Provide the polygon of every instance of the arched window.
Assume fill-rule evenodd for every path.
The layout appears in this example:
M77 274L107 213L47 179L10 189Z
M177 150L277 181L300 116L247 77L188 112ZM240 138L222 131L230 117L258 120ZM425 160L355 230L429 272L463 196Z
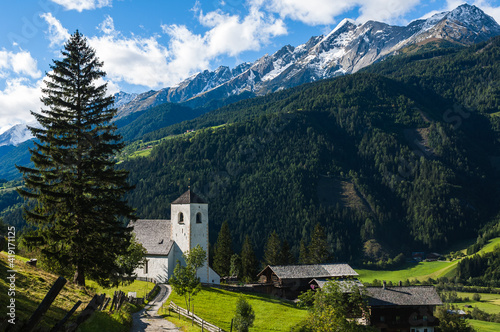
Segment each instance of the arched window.
M198 212L196 215L196 223L202 223L202 216L201 212Z
M184 222L184 217L182 212L179 212L178 218L178 222L179 224L183 224Z

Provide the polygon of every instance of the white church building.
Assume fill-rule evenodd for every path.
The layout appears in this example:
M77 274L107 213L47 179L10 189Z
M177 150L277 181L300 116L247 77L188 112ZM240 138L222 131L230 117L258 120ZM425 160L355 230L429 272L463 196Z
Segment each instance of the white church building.
M134 233L138 242L142 244L147 251L145 266L134 271L138 278L153 278L160 281L172 275L178 260L184 264L183 253L199 245L206 251L207 257L205 265L197 270L197 274L202 283L220 284L220 276L208 266L209 232L208 203L189 189L177 199L171 203L171 220L138 220L128 225L134 227Z

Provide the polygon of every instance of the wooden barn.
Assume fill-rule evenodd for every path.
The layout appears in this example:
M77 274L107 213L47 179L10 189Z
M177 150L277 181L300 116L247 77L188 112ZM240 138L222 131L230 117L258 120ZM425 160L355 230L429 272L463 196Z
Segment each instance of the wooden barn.
M366 292L368 299L368 304L370 311L370 325L377 327L380 331L391 332L434 332L436 327L439 323L438 319L433 316L436 306L443 304L436 290L433 286L410 286L386 287L385 285L381 287L366 287Z
M347 264L307 264L305 265L288 265L268 266L258 274L259 280L261 284L266 286L267 293L286 298L294 299L302 292L311 288L310 282L314 279L318 280L335 279L354 279L359 275Z

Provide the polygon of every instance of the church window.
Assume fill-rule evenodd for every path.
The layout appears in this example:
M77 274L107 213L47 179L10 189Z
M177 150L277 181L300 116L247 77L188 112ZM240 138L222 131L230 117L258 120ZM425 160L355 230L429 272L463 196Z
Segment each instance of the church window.
M198 212L196 216L196 223L202 223L202 217L201 212Z
M149 260L145 260L144 269L144 274L148 274L148 264Z
M184 222L184 216L182 212L179 212L178 218L178 222L179 224L183 224Z

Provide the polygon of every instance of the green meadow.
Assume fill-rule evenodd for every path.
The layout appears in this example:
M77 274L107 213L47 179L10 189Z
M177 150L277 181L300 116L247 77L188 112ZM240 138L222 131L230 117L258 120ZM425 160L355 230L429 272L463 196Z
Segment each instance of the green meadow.
M308 314L307 310L298 309L293 302L280 300L270 296L244 293L243 295L254 309L255 313L255 318L254 325L249 331L289 331L296 325L305 319ZM205 288L195 296L192 305L194 305L194 313L203 319L218 326L223 329L229 331L231 326L231 319L233 318L239 293L232 292L215 288ZM165 305L167 307L171 300L176 304L185 308L186 306L184 298L179 296L173 291ZM177 317L175 314L171 317ZM174 323L181 323L177 321Z
M403 266L403 267L396 270L382 270L360 269L355 269L358 274L359 272L359 279L363 282L373 282L374 279L390 281L397 283L399 281L412 280L416 279L422 281L430 278L434 279L443 276L457 264L457 261L450 262L448 261L436 261L432 262L408 263Z
M465 308L465 305L469 305L473 307L476 307L488 313L493 314L500 312L500 294L478 293L481 297L480 301L476 301L472 300L474 293L462 292L457 292L457 295L463 299L467 297L470 299L467 301L463 301L454 303L454 305L467 312L473 308Z
M481 332L496 332L500 331L500 323L487 322L478 320L473 320L471 319L467 321L478 331Z

